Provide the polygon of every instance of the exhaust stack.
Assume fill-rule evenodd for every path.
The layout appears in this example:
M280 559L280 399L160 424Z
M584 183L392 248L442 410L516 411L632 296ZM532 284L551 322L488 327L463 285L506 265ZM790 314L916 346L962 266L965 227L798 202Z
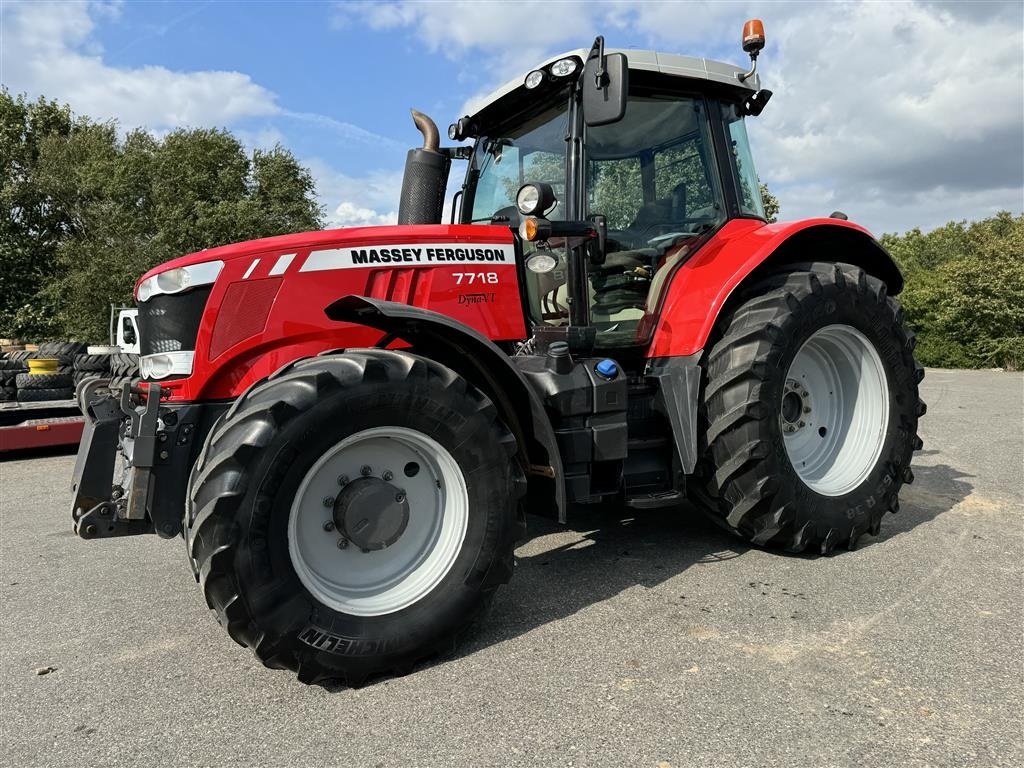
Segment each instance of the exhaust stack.
M450 158L439 150L439 130L431 118L416 110L410 110L414 123L423 136L423 147L409 150L407 156L399 205L398 224L441 224L444 199L450 167Z

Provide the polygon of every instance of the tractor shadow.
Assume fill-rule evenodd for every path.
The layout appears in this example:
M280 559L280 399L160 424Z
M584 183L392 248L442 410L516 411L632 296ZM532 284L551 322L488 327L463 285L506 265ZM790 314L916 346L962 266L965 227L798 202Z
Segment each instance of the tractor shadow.
M728 562L755 548L717 525L690 503L671 509L635 512L626 508L575 512L568 527L535 515L528 518L529 538L517 547L517 566L510 584L499 591L491 611L478 628L461 642L455 652L420 663L417 670L453 661L571 616L634 587L654 588L694 567L704 568L704 578L715 578L718 567L728 572ZM970 505L974 486L968 481L974 477L946 464L914 465L915 483L901 490L901 512L885 515L879 536L863 535L857 550L884 545L891 539L907 534L966 501ZM779 557L818 559L821 554L775 554ZM331 693L347 689L344 685L331 682L321 684ZM921 452L914 457L928 456L936 452Z
M755 548L718 526L693 506L689 504L671 509L635 513L629 509L578 513L567 528L550 520L531 516L528 521L530 537L517 548L517 567L510 585L501 591L481 629L466 640L449 660L462 657L567 617L637 586L654 588L695 566L706 568L707 577L714 578L714 566L724 564ZM863 535L857 549L884 545L887 541L910 532L970 498L973 488L969 475L947 465L915 466L915 483L901 492L901 512L885 516L879 536ZM795 555L778 552L777 557L820 558L818 553Z

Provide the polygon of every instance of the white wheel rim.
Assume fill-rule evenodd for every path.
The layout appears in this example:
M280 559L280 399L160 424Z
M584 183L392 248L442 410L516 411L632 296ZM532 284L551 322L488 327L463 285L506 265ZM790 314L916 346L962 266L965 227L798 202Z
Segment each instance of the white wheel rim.
M884 367L875 347L859 330L847 325L830 325L817 330L800 348L789 369L780 406L780 419L786 451L793 468L808 487L824 496L839 496L850 492L864 482L879 460L889 421L889 393Z
M462 471L450 453L435 440L418 431L404 427L386 426L359 431L336 444L313 465L302 481L292 505L288 527L288 543L291 562L301 582L318 601L342 613L360 616L377 616L397 612L421 600L435 588L451 569L461 550L468 525L468 492ZM345 537L331 527L333 507L324 502L336 498L342 487L338 478L346 477L351 481L361 478L364 466L370 468L370 477L386 478L385 471L394 475L390 482L405 492L409 507L408 523L397 540L381 550L365 551L351 543L339 549L339 541ZM405 469L414 463L419 468L412 477Z

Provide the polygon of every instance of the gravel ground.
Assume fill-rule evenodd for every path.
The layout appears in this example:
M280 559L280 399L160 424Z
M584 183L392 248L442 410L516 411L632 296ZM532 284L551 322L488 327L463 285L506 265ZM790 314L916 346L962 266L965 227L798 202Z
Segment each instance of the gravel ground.
M600 518L569 530L531 519L533 539L519 549L519 567L510 587L501 592L485 629L454 657L358 690L303 687L289 673L267 670L228 639L207 610L189 573L181 543L148 537L88 542L73 537L68 512L72 455L37 456L0 463L0 667L0 765L353 765L808 766L1024 765L1022 619L1024 375L933 370L922 385L930 408L921 430L926 448L915 458L916 483L904 492L902 512L886 518L879 538L866 537L858 551L825 558L780 556L744 546L692 514L657 514L617 523Z

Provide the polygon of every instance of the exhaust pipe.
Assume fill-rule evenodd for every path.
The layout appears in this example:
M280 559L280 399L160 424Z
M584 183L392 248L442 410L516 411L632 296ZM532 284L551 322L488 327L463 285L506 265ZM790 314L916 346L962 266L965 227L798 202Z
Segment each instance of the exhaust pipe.
M431 118L416 110L411 110L413 121L423 137L423 147L408 151L399 206L398 224L441 224L444 199L450 167L450 158L440 151L440 138L438 128Z
M414 124L423 136L423 145L422 149L437 153L439 149L439 129L433 120L428 116L414 109L410 109Z

